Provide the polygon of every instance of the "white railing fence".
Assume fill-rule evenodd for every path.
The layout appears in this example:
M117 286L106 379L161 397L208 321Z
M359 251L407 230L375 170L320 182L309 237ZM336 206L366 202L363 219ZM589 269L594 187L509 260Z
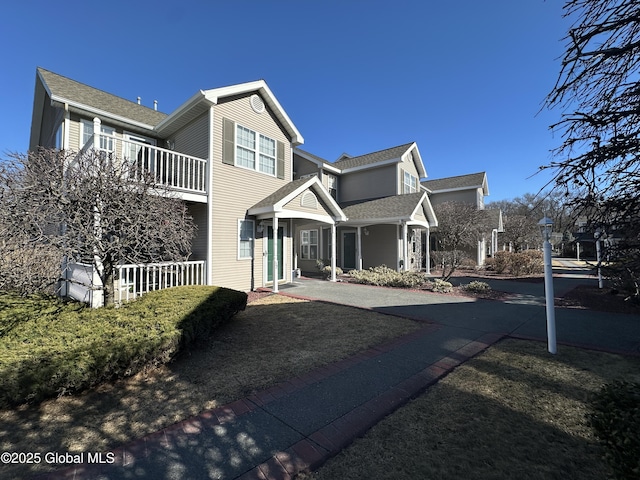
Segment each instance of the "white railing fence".
M147 292L176 286L191 285L206 285L205 272L205 261L189 261L187 262L173 262L146 264L133 264L121 265L117 267L114 281L115 303L122 303L136 298Z
M111 134L99 133L98 138L98 150L115 158L119 158L128 164L129 175L132 179L140 180L145 176L150 174L156 183L172 189L189 192L205 194L207 190L207 160L184 154L152 145L132 140L127 140ZM82 149L81 153L93 148L94 142L92 137Z

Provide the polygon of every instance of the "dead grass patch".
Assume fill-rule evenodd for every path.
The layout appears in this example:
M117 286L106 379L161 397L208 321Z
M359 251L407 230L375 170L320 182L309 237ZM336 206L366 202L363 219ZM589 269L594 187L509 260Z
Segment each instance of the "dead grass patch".
M0 411L0 451L43 452L103 452L201 412L227 403L319 366L333 362L385 341L420 328L415 322L359 309L270 295L253 302L231 322L219 329L206 346L179 357L174 363L146 371L128 379L105 385L81 395L46 401L36 406L26 405L15 409ZM27 471L24 466L6 466L0 466L0 478L25 478L48 466L38 465Z
M565 347L555 356L548 355L542 343L506 339L459 367L420 397L388 417L314 474L299 475L299 479L414 479L419 478L464 479L601 479L607 476L606 466L601 458L602 451L585 419L590 399L603 384L618 378L640 381L640 359Z

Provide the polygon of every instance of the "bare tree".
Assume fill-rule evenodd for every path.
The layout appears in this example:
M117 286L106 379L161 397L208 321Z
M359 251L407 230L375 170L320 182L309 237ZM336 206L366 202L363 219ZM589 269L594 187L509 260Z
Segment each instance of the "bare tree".
M104 290L105 304L114 303L113 276L115 267L122 263L139 263L186 260L190 254L195 226L184 204L168 191L154 183L150 175L143 175L135 166L117 159L103 152L91 151L76 154L55 150L42 149L23 155L17 154L0 164L0 239L17 239L3 244L5 250L12 250L14 254L45 248L60 256L55 260L58 271L63 257L72 262L90 263L99 274ZM55 283L57 277L35 283ZM21 275L14 270L13 277ZM12 268L5 263L2 268Z
M438 227L434 229L435 245L436 249L433 253L435 263L439 263L443 266L442 279L448 280L465 259L471 259L471 252L477 248L477 243L486 228L484 224L485 219L473 204L454 202L445 202L436 206L436 215L438 219Z
M573 190L577 192L576 206L589 214L590 225L610 233L615 229L622 239L610 253L624 265L632 283L638 284L640 269L640 142L640 4L635 0L568 0L565 5L565 16L575 19L566 38L566 48L557 82L546 100L546 107L562 109L562 119L551 127L562 132L563 143L555 150L555 161L545 168L555 168L555 181L567 192Z

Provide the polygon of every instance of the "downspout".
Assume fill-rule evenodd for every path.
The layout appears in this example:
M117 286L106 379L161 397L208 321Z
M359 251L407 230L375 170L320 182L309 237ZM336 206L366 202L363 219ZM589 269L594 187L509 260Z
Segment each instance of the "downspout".
M206 276L206 285L213 285L213 241L212 237L213 233L213 169L212 167L214 155L213 129L214 127L214 109L212 104L209 110L209 132L207 172L207 241Z

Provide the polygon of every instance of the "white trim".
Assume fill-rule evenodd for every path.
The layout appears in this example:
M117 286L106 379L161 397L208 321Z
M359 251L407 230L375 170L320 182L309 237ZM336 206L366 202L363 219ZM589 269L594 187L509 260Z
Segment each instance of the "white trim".
M135 121L129 118L121 116L77 102L72 101L63 97L56 96L52 96L51 101L69 105L69 106L85 112L87 112L100 117L107 118L123 123L142 128L146 130L153 131L154 127L150 125Z
M207 261L206 265L207 285L213 285L213 234L213 192L212 183L213 185L212 161L214 157L214 142L213 138L214 124L214 109L212 104L209 108L208 148L207 171L207 253L206 257Z
M277 153L278 141L270 137L250 128L240 124L238 122L234 122L234 166L270 176L275 178L277 175ZM238 164L238 155L237 153L239 148L254 152L254 168ZM252 149L243 145L240 145L238 141L238 129L240 128L245 129L254 134L254 148ZM272 157L261 152L260 147L260 136L274 143L274 156ZM260 155L262 154L273 159L273 169L274 173L265 172L260 169Z
M317 260L322 257L320 257L319 247L320 243L320 234L318 228L307 228L299 230L300 236L299 248L300 254L299 258L302 260ZM316 232L316 240L315 244L311 242L311 232ZM308 233L309 241L305 244L303 238L303 233ZM311 247L315 245L316 248L315 253L315 258L312 257L311 252ZM305 257L303 247L308 245L308 257Z
M371 163L354 167L347 168L342 170L343 174L355 172L362 170L371 169L380 167L388 165L397 164L403 160L399 157L387 160L374 163Z
M287 256L288 249L287 242L288 226L287 222L278 222L278 216L272 216L270 221L264 221L263 240L263 287L272 284L274 289L277 290L277 284L281 281L286 281L287 275ZM268 280L268 247L269 239L267 226L273 228L274 224L273 220L275 220L278 228L283 228L283 237L282 241L283 247L283 258L281 259L282 263L283 277L279 278L277 282L271 281ZM274 258L276 253L274 250Z
M296 148L293 148L292 151L299 156L315 164L319 167L327 170L333 173L339 174L343 171L327 162L322 161L312 157L306 152L300 150Z

